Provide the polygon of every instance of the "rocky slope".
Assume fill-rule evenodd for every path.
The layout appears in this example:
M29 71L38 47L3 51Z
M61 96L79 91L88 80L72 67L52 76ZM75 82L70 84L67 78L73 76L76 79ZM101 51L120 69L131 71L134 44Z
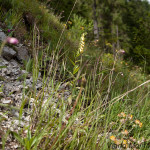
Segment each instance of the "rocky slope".
M13 47L13 48L8 45L3 47L2 55L0 58L0 150L2 147L2 140L5 136L8 131L14 131L17 133L23 128L28 126L31 118L30 117L35 100L35 99L31 97L29 99L27 91L29 92L36 90L36 94L34 95L38 95L42 87L43 83L40 73L33 90L33 78L32 74L23 69L24 67L22 62L25 60L28 61L29 57L28 51L26 47L22 44L18 44L18 45ZM7 141L5 145L5 150L14 150L19 148L19 144L17 142L11 134L8 134ZM46 103L50 95L56 94L52 92L50 86L46 85L44 90L45 92L43 101L42 106ZM50 104L53 109L59 114L60 110L56 109L56 104L58 100L58 97L52 96L50 97L53 97ZM7 37L7 35L0 28L0 41L3 42ZM69 96L69 91L65 92L63 92L63 97L64 95L65 99ZM65 86L60 84L59 89L61 90L60 91L65 88ZM22 106L23 105L23 112L20 116L20 111ZM23 102L26 98L28 100L24 102L24 106ZM60 94L61 96L61 91Z

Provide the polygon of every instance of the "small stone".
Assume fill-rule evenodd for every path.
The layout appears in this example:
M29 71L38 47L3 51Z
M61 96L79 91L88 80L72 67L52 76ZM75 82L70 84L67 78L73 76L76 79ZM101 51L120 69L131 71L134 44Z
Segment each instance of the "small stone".
M11 48L7 46L6 45L3 49L2 55L5 59L9 61L10 60L16 56L17 55L16 51L15 51Z
M7 38L6 34L1 30L0 31L0 40L3 41Z
M21 74L25 74L29 73L25 70L20 71L23 73Z
M1 103L6 104L10 104L11 103L11 99L9 98L6 99L4 98L0 100L3 102Z
M25 61L29 60L29 55L28 51L25 46L19 47L16 46L15 48L17 52L17 59L20 61L27 60Z

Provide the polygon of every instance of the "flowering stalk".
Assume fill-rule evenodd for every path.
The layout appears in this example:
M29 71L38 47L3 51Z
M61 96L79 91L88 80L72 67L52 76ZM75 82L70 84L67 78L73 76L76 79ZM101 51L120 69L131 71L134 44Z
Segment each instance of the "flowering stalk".
M79 49L79 51L82 55L84 48L85 44L84 39L85 41L85 33L83 33L80 40Z
M81 96L81 94L83 90L83 86L86 81L85 76L83 76L81 82L81 87L78 95L71 110L70 109L69 117L68 115L65 119L68 121L73 114L76 106L77 105L79 100ZM85 45L84 40L85 33L83 33L80 40L79 48L76 55L75 59L77 59L77 57L78 57L83 53L84 45ZM58 142L58 139L60 135L66 126L68 124L64 123L63 123L60 130L58 134L52 143L49 149L52 149L54 145ZM80 60L76 60L74 64L73 73L74 75L77 71L78 73L79 67L79 65L78 67L77 62Z
M78 62L80 62L80 66L82 62L82 56L80 60L76 59L80 56L80 54L81 56L84 51L85 41L84 43L85 38L85 34L84 32L81 36L79 46L79 48L77 52L75 57L75 61L73 70L73 74L76 74L79 70L79 66Z

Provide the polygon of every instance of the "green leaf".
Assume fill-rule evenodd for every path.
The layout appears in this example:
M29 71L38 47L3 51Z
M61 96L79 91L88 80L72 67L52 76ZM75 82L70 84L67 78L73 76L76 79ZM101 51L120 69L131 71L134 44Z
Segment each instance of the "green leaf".
M47 133L46 131L45 133L45 128L39 135L35 135L32 139L31 147L36 146L38 146L38 143L40 143L41 139L48 134Z
M27 133L28 139L29 141L31 138L31 132L28 128L28 135Z
M76 54L76 58L80 56L80 54L81 54L79 50L78 50Z
M73 74L76 74L79 70L79 66L77 65L76 65L73 70Z
M11 131L13 132L11 132L18 142L20 142L23 146L25 144L21 136L15 132Z
M71 62L73 65L74 67L75 65L75 63L68 57Z
M7 68L7 66L0 66L0 69L5 68Z
M70 106L72 103L72 95L70 95L68 99L68 102Z

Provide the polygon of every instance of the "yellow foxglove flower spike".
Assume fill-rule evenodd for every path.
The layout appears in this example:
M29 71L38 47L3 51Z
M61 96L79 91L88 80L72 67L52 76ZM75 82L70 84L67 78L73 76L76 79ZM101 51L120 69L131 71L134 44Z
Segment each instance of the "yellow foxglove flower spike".
M79 47L79 52L82 53L83 53L85 44L84 40L85 38L85 33L84 33L81 35Z

